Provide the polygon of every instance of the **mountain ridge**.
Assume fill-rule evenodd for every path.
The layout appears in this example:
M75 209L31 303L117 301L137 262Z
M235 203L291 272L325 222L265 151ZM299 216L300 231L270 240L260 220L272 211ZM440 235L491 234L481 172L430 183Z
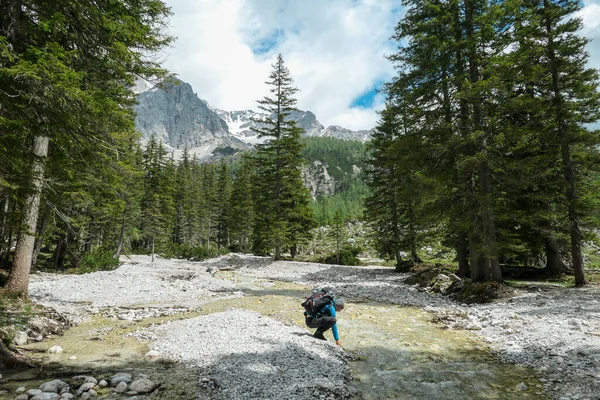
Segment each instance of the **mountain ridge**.
M200 98L189 83L176 79L152 87L142 84L137 84L135 89L138 94L138 102L135 108L137 129L142 133L142 143L145 144L153 135L174 153L175 158L179 158L186 147L190 155L195 155L198 159L207 161L216 157L222 152L240 151L254 146L265 141L252 129L261 126L257 121L266 118L267 114L251 110L226 111L211 106L208 101ZM372 130L355 131L337 126L324 127L312 111L296 110L290 116L305 132L304 137L332 137L347 140L367 141L370 137Z

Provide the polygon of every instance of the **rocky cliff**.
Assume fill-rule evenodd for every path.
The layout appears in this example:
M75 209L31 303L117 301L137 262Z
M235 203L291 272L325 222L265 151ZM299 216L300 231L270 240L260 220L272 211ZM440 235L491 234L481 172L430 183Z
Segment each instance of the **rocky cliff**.
M189 84L179 80L173 80L151 89L148 85L136 85L139 100L136 109L136 125L142 134L144 143L153 135L173 150L176 158L182 153L183 149L187 147L190 153L201 159L207 160L218 154L227 154L250 147L263 141L253 129L260 125L259 121L268 115L250 110L238 111L226 111L212 108L207 101L200 99ZM337 126L330 126L326 130L311 111L297 110L288 117L297 122L297 126L305 131L305 136L314 137L332 137L341 139L367 141L371 131L354 131Z

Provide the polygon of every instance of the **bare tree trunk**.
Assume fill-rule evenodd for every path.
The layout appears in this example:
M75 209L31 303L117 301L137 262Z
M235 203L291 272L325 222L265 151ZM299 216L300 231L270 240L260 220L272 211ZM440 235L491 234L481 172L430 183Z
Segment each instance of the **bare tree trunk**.
M42 185L46 159L48 154L49 138L45 136L35 136L33 143L33 151L34 159L32 165L32 169L33 175L31 184L32 190L26 197L23 222L19 236L12 268L5 286L5 292L19 292L28 293L28 287L30 270L35 239L35 232L37 224Z
M43 237L47 228L48 223L51 212L52 211L50 205L46 203L44 208L44 212L40 228L35 242L34 249L32 257L32 267L36 265L37 261L43 242Z
M153 235L152 240L152 255L151 262L154 262L155 260L155 239Z
M123 214L122 222L119 239L115 256L118 260L119 258L123 248L124 241L126 229L126 225L127 207L125 207Z

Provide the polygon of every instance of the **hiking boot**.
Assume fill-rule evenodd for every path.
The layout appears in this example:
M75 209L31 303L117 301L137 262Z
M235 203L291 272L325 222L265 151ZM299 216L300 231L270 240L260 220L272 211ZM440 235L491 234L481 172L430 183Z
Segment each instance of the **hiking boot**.
M324 340L328 340L324 337L323 333L317 330L314 334L313 337L317 339Z

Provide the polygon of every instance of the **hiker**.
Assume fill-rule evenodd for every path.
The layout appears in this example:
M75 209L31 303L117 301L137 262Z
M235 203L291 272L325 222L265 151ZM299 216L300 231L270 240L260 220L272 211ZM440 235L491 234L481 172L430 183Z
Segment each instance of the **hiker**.
M324 333L331 328L336 345L341 346L336 321L337 312L341 311L344 307L344 300L340 299L332 298L316 315L312 315L307 311L304 312L306 325L310 328L318 328L312 337L322 340L328 340L324 337Z

